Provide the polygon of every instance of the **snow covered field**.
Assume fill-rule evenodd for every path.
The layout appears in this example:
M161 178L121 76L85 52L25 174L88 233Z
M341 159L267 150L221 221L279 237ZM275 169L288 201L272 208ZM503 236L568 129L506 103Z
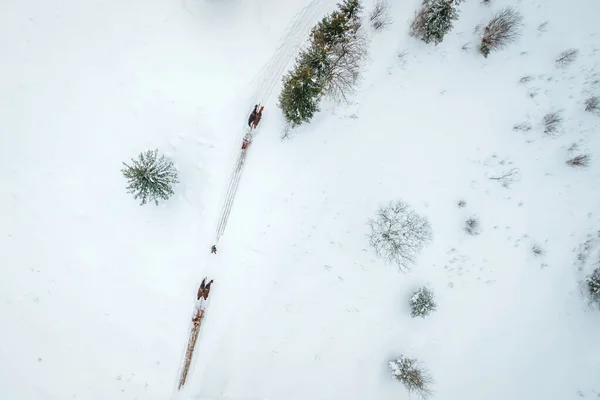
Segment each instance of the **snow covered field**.
M600 397L600 312L587 308L578 284L598 264L600 247L600 162L600 117L584 111L584 98L600 94L600 3L594 0L562 1L492 0L490 6L467 0L453 30L437 48L407 36L408 25L420 1L391 1L393 24L384 32L371 32L370 56L359 91L348 106L324 105L313 121L282 141L283 120L276 106L281 80L313 23L335 7L336 0L52 1L23 0L0 6L1 93L0 98L0 255L0 392L6 399L226 399L230 400L357 399L409 399L403 386L391 378L387 361L402 354L420 359L433 376L434 399L572 399ZM407 274L377 258L368 246L366 224L380 204L402 198L432 222L433 239ZM158 148L176 163L181 181L173 198L161 205L140 207L126 192L120 164L147 148ZM249 149L237 195L216 255L209 256L227 184L238 153L247 114L257 100L266 104L260 131ZM514 5L524 16L525 27L518 41L484 59L477 51L474 30L505 5ZM216 279L186 390L175 392L197 285L206 274ZM425 319L410 318L409 297L423 284L433 288L439 309ZM545 114L560 110L563 120L556 135L546 136L540 123ZM563 69L555 67L556 56L568 48L580 49L576 61ZM575 169L564 162L579 153L593 157L589 168ZM470 237L462 228L471 215L480 219L481 234ZM515 169L517 178L508 188L492 178ZM530 131L514 131L514 124L530 122Z

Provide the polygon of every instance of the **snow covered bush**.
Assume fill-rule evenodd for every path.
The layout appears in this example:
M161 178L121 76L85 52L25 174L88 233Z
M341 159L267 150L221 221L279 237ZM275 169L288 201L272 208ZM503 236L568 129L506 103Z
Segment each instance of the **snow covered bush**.
M376 30L384 28L392 22L389 11L389 5L387 0L378 0L375 4L373 9L370 14L370 19L372 27Z
M480 232L480 224L478 218L474 217L469 217L465 222L464 230L467 233L474 236L479 234Z
M309 47L301 52L292 71L285 75L283 79L283 90L279 97L279 106L282 110L286 121L293 127L309 121L318 109L318 105L322 97L326 95L336 100L344 100L354 90L359 77L360 67L366 56L366 39L362 31L360 17L362 6L359 0L345 0L337 5L339 9L324 17L312 30L310 36L311 40Z
M436 45L443 41L444 36L453 28L453 21L458 19L458 12L457 7L462 0L426 0L423 4L421 10L417 12L411 25L410 34L421 39L427 43L434 42Z
M418 291L414 292L410 299L411 309L411 317L424 317L430 314L431 312L436 310L437 305L434 300L434 296L432 291L426 287L421 287Z
M491 51L498 50L504 47L508 44L515 41L520 34L520 30L523 24L522 22L523 18L519 12L510 7L508 7L497 13L488 24L485 28L480 46L481 53L487 58Z
M172 186L178 182L177 172L172 162L163 155L158 159L158 149L152 151L150 150L140 153L137 160L132 159L132 166L124 163L125 167L121 170L128 182L127 189L128 193L134 194L134 199L140 199L140 205L144 205L149 201L154 201L157 206L160 199L167 200L174 192Z
M600 267L594 270L585 280L585 289L587 293L590 305L597 305L600 309Z
M427 399L432 393L430 387L433 381L428 371L419 363L417 359L412 359L401 355L401 356L389 362L394 378L402 383L410 394L414 393L423 399Z
M377 255L392 263L396 264L401 270L405 271L409 269L409 265L414 263L418 255L425 245L432 240L432 230L428 220L414 211L405 201L397 200L379 208L374 219L369 220L370 231L368 235L370 244Z
M584 103L586 107L585 106L585 111L586 111L594 113L600 113L600 97L596 96L592 96L588 98L587 98Z
M589 165L590 161L590 156L587 154L583 154L573 157L573 158L566 161L567 165L574 167L586 167Z

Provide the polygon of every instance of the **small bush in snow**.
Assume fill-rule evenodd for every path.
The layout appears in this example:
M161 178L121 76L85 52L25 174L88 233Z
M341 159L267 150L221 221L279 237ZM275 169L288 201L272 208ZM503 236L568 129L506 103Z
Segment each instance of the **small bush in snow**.
M566 161L567 165L574 167L586 167L589 165L590 161L590 157L587 153L582 155L578 155L573 158Z
M453 28L453 21L458 20L458 11L457 7L463 0L425 0L421 9L416 14L410 29L410 34L421 39L427 43L434 42L436 45L443 41L444 36Z
M392 263L396 264L403 271L408 270L410 264L414 263L416 258L422 249L432 238L432 230L428 220L414 211L405 201L397 200L379 208L374 219L369 220L370 231L368 235L370 244L377 255Z
M545 255L545 251L540 245L536 244L534 244L531 249L533 254L536 256L541 256Z
M531 124L528 122L523 122L521 123L516 124L513 126L513 130L518 131L530 131L532 128Z
M165 200L171 197L174 193L172 188L174 184L178 183L177 177L177 173L172 162L163 155L158 159L158 149L151 151L147 151L140 153L137 160L132 159L132 166L124 163L125 167L122 172L128 182L127 188L128 192L134 194L134 199L140 199L142 206L149 201L154 201L157 206L160 199Z
M520 30L522 26L522 18L521 14L512 8L508 7L496 14L493 19L489 22L484 31L480 47L480 51L486 58L491 51L498 50L515 41L520 34Z
M424 317L430 314L431 312L436 310L436 304L434 300L433 292L426 287L421 287L418 291L414 292L410 300L411 308L411 317Z
M585 100L585 111L591 112L594 113L600 113L600 97L596 96L592 96Z
M466 205L467 204L466 201L461 199L461 200L458 201L457 206L460 208L464 208Z
M478 218L474 217L469 217L465 222L464 230L467 233L474 236L479 234L480 232L480 224Z
M401 356L389 362L394 378L402 383L410 394L415 393L422 399L427 399L432 393L430 386L434 382L427 370L419 363L417 359L411 359L401 355Z
M597 305L600 309L600 268L596 268L592 273L592 274L587 277L585 281L585 290L587 293L590 305Z
M566 67L575 61L578 55L578 50L576 49L569 49L564 51L563 51L555 61L556 66L560 68L562 68Z
M385 27L392 23L389 11L389 5L387 0L377 0L372 11L371 10L370 18L371 24L376 31Z
M544 128L544 133L551 135L557 132L563 120L560 112L556 111L545 114L542 121Z

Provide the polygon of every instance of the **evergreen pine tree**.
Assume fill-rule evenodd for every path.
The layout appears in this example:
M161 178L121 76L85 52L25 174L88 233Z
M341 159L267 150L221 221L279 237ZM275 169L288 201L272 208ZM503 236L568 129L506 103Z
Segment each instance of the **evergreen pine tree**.
M152 151L150 150L140 153L137 160L132 159L132 166L124 163L125 167L122 172L128 182L127 189L128 193L134 194L134 199L140 199L140 205L146 204L149 200L154 201L157 206L159 199L167 200L174 193L172 186L178 182L177 173L172 162L163 155L158 159L158 149Z
M310 63L317 64L317 58L313 52L309 51L303 53L299 59L294 70L287 74L283 80L283 89L279 97L279 106L283 111L285 119L294 127L309 121L318 110L318 104L322 87L314 70Z
M453 21L458 19L458 11L455 6L459 3L459 0L430 0L425 6L423 17L424 29L422 40L428 43L433 41L436 45L443 41L443 37L453 28Z

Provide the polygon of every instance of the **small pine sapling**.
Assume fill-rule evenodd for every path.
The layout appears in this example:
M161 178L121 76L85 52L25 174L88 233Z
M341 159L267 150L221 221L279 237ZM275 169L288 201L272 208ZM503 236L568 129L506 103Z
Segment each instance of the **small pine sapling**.
M414 393L424 400L428 399L431 395L432 391L430 387L433 381L428 371L419 363L417 359L411 359L402 355L388 363L395 379L402 383L410 394Z
M128 193L134 194L134 199L140 199L140 205L144 205L149 201L153 201L157 206L159 203L159 199L167 200L174 194L173 185L178 183L177 172L171 160L168 159L163 155L158 159L158 149L151 151L151 150L140 153L137 160L132 159L132 166L124 163L125 167L121 170L128 182L127 189Z
M481 53L487 58L490 52L493 51L498 50L515 41L520 34L523 18L519 12L510 7L508 7L497 13L488 24L484 30L483 36L481 41L480 48Z
M424 317L430 314L431 312L436 310L437 305L434 299L434 296L432 291L426 287L421 287L418 291L414 292L410 299L411 311L411 317Z

